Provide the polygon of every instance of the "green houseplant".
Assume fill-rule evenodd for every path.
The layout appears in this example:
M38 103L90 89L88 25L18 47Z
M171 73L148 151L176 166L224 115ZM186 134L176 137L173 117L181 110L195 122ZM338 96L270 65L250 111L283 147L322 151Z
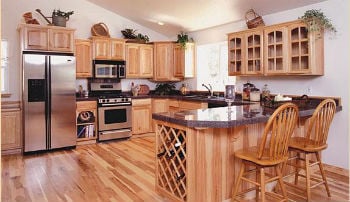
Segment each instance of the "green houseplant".
M180 43L183 48L187 47L186 46L187 41L188 42L192 42L194 41L193 38L189 38L188 34L184 33L182 30L177 36L177 43Z
M335 33L336 33L336 29L332 24L330 19L325 16L323 12L319 9L312 9L306 11L303 16L299 17L307 26L308 31L313 32L313 31L318 32L322 30L329 31Z

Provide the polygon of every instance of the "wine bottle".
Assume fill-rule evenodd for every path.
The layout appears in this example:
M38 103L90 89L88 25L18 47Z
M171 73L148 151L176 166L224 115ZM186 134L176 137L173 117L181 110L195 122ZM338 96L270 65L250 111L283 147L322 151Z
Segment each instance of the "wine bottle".
M158 159L159 158L163 156L166 152L166 151L163 147L163 151L157 154Z
M178 182L183 178L185 177L185 173L183 172L179 173L176 173L176 181Z

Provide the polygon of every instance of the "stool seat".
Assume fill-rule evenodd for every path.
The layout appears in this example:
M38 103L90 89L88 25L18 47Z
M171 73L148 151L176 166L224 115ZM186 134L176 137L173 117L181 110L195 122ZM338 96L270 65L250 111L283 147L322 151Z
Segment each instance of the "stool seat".
M284 157L277 159L271 160L269 156L267 155L269 154L267 149L264 149L263 156L260 158L257 157L258 149L258 147L254 146L256 147L250 147L247 149L245 149L239 150L235 152L235 156L241 159L248 161L253 162L262 166L273 166L284 162L288 159L288 155L287 155Z
M291 149L295 149L307 152L315 152L320 151L326 149L328 145L327 144L319 145L318 145L316 141L312 140L308 140L307 138L303 137L292 137L290 141L289 148Z

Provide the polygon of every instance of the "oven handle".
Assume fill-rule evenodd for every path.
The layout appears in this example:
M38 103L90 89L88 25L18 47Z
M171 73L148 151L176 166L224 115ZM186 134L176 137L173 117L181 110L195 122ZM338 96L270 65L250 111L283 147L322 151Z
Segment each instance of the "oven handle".
M117 129L119 130L105 131L99 131L99 133L103 135L104 134L110 134L116 133L120 132L118 133L123 132L131 132L131 129Z
M132 104L130 103L106 103L104 104L100 104L101 107L108 106L129 106Z

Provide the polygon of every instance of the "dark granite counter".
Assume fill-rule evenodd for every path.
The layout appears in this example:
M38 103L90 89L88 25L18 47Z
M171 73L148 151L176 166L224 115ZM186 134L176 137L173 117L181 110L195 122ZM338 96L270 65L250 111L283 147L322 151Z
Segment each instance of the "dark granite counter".
M259 123L267 122L270 116L274 112L274 108L265 107L258 104L249 104L251 105L232 106L230 111L228 107L213 108L194 110L175 112L154 113L152 116L153 119L163 121L180 125L188 127L197 127L220 128L228 128L243 125ZM311 116L315 109L317 105L310 105L299 108L299 117L306 117ZM337 106L337 111L341 111L341 106Z
M97 101L98 98L96 97L76 97L76 101Z

